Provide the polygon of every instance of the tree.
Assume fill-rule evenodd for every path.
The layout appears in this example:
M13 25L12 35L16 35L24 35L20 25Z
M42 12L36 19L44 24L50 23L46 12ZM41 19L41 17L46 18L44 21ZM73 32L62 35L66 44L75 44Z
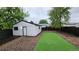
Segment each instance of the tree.
M70 7L54 7L51 11L50 9L49 17L50 15L50 20L52 21L51 25L52 23L52 27L57 29L58 27L58 29L61 28L63 23L62 24L62 20L63 18L66 23L68 21L70 17L69 18L70 14L70 10L69 12Z
M12 29L14 23L15 24L17 22L22 21L26 15L27 17L28 15L29 14L25 14L22 8L18 7L1 7L0 10L0 29L4 30L5 29Z
M43 20L40 20L39 24L48 24L47 20L45 19L41 19Z

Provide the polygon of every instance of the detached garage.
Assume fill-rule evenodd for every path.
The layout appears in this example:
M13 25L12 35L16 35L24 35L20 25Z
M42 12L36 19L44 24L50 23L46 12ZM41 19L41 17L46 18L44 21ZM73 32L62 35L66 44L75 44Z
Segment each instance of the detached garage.
M37 36L41 31L41 26L32 22L23 21L16 23L13 27L13 35L16 36Z

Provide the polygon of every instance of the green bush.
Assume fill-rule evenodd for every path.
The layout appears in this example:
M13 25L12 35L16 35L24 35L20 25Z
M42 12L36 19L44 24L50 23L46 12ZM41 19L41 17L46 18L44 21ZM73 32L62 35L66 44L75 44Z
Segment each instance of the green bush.
M0 29L4 30L5 29L10 29L14 26L12 25L15 24L15 23L23 20L25 16L29 16L28 15L24 13L22 8L18 7L3 7L1 8L0 9Z
M41 20L40 20L39 24L48 24L47 20L43 19Z

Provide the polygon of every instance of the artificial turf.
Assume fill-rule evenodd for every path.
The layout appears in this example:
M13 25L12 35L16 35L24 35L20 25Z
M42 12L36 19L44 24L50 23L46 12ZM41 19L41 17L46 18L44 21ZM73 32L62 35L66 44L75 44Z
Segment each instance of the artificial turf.
M55 32L43 32L39 39L38 43L37 44L34 49L36 51L75 51L79 50L79 48L76 47L69 42L67 41L61 36L57 33Z

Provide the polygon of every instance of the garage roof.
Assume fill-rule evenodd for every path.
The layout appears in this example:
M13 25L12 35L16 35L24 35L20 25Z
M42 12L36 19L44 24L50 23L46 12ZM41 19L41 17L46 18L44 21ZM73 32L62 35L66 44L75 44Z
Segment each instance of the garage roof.
M24 22L32 24L38 26L42 26L38 24L36 24L33 22L32 21L30 22L23 20L23 22ZM18 22L15 24L14 25L18 24L18 23L22 22L21 20L20 22Z

